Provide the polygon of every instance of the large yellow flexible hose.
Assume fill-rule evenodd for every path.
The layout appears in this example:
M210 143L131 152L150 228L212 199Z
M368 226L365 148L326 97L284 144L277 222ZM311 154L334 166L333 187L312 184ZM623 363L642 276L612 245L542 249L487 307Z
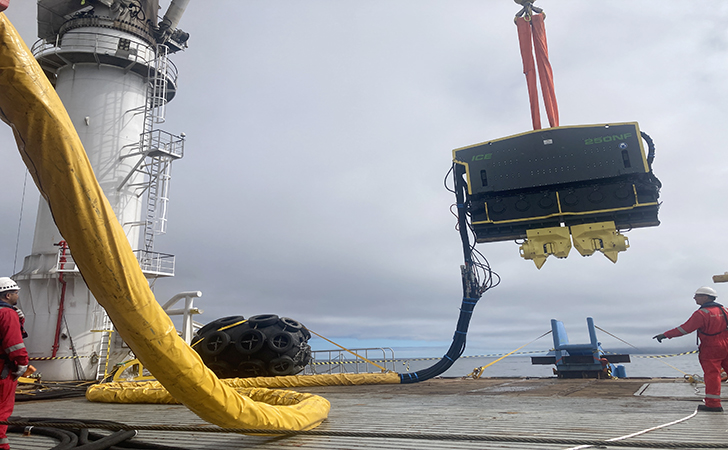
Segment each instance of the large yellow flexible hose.
M396 373L374 373L360 374L324 374L304 376L290 376L224 379L220 381L242 394L253 397L253 393L258 394L259 388L279 388L329 386L337 385L341 386L387 384L400 384L400 376ZM93 385L87 391L86 396L88 400L97 402L114 403L156 403L163 404L178 403L158 381L146 381L142 382L118 382ZM263 391L276 392L286 392L290 394L297 394L290 391L263 389Z
M106 310L120 335L129 345L135 354L172 396L203 419L222 427L279 430L299 430L313 428L327 417L330 403L321 397L304 394L289 396L284 394L256 395L261 401L257 402L221 382L203 363L198 355L178 335L172 322L154 298L126 237L97 181L82 145L64 106L29 50L5 15L0 12L0 117L12 127L21 155L41 193L48 202L57 227L73 252L74 259L94 297Z

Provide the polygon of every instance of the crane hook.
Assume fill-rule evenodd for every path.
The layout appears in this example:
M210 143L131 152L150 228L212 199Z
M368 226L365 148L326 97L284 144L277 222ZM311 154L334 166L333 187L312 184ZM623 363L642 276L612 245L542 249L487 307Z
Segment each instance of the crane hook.
M534 12L538 14L544 11L540 8L533 5L536 0L514 0L514 2L522 6L522 9L516 14L516 18L520 17L525 16L528 21Z

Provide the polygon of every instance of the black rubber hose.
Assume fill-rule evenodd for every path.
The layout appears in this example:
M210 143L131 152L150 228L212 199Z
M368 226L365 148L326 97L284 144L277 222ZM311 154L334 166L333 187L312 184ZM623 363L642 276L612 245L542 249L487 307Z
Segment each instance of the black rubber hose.
M654 186L656 186L657 190L661 189L662 185L660 181L654 174L652 170L652 163L655 157L655 146L653 141L650 136L644 132L640 132L642 137L647 143L648 147L648 154L646 160L648 165L649 173L649 178Z
M465 262L462 279L463 289L463 298L455 333L450 347L444 357L430 367L416 372L400 374L400 384L406 384L420 382L437 376L449 369L465 350L467 332L474 308L480 297L477 287L473 286L469 275L473 269L472 250L469 240L467 218L467 206L465 202L465 192L467 186L463 178L464 168L460 165L455 165L454 175L455 181L455 189L458 212L458 222Z
M85 396L86 388L85 386L83 387L52 388L48 391L47 387L40 387L37 391L30 394L26 393L22 394L16 394L16 402L31 401L62 398L80 397Z
M137 432L133 430L119 430L110 435L106 435L86 444L75 447L75 450L104 450L114 448L115 445L122 443L136 436ZM84 434L91 435L88 432Z
M655 148L654 143L650 136L648 135L644 132L640 132L643 139L647 142L648 146L648 152L647 159L648 167L651 171L652 163L654 161L655 155Z
M72 432L68 430L63 430L54 428L40 427L32 427L32 433L58 440L60 444L48 450L69 450L75 448L78 442L78 437ZM23 434L25 431L26 427L20 426L8 426L8 432Z
M186 447L171 446L146 442L144 441L130 439L112 446L107 449L112 450L192 450ZM103 437L101 434L93 432L89 432L89 437L92 439Z
M76 450L80 449L89 450L98 449L121 450L190 450L187 448L150 443L139 440L130 441L137 433L133 430L119 430L110 435L88 431L96 425L122 425L117 422L105 420L87 420L38 417L33 418L14 416L8 419L15 422L36 423L40 425L32 427L32 432L56 439L62 443L52 449L59 450L72 449ZM68 424L77 427L69 430L39 426L44 423ZM25 430L25 426L9 426L8 431L22 434Z

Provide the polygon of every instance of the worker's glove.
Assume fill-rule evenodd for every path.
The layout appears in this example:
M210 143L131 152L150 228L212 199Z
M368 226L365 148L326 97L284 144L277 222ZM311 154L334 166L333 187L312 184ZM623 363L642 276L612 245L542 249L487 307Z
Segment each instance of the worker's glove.
M659 344L662 340L667 338L666 337L664 334L659 334L655 336L654 335L653 339L657 339Z
M28 369L28 365L19 365L16 370L12 373L12 379L17 379L25 374Z
M24 314L21 309L16 306L13 306L13 308L17 313L22 323L23 321L24 323L25 318Z

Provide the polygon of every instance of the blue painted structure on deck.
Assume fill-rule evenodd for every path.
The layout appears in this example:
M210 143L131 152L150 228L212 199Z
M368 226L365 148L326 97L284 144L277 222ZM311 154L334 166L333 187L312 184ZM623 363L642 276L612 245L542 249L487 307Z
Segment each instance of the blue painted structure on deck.
M554 350L545 357L532 357L532 364L556 364L555 374L561 378L607 378L610 374L614 377L626 378L626 371L623 365L615 365L614 362L629 362L629 355L606 354L597 338L593 318L587 317L587 324L590 342L585 344L570 344L563 322L553 319L551 321Z

